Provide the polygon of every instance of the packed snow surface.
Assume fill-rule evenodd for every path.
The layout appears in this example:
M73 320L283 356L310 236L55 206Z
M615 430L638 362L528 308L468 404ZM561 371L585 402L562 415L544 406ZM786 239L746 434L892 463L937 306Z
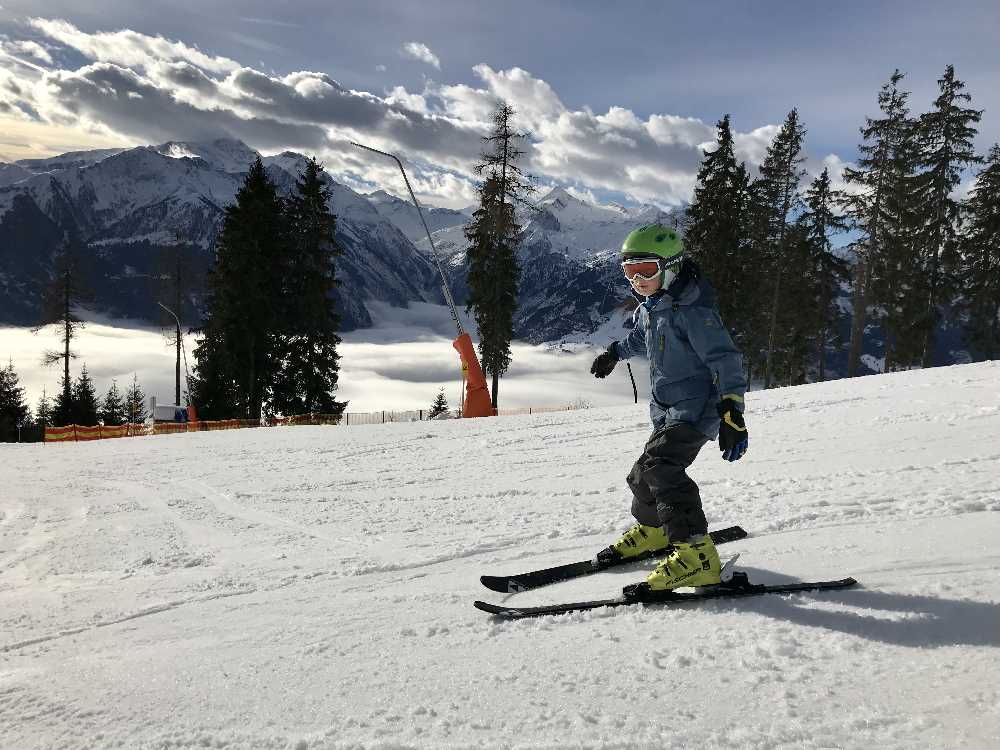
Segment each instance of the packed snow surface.
M752 580L763 582L858 577L857 589L663 607L641 606L503 623L472 608L474 598L526 604L607 596L643 576L648 567L619 570L508 597L481 588L482 573L511 573L590 557L630 524L624 477L649 432L642 405L508 418L352 427L275 428L60 445L3 446L0 468L0 742L3 748L688 748L997 748L1000 742L1000 362L846 380L749 394L750 453L732 466L709 444L693 467L713 529L739 522L753 537L719 548L724 555L738 552Z

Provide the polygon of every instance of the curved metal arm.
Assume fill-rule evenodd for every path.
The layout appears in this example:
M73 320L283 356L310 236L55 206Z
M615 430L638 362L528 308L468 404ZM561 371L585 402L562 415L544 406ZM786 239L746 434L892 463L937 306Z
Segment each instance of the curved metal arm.
M181 328L178 316L172 310L168 308L161 302L157 301L158 305L174 317L176 322L177 333L181 346L184 361L185 373L185 377L187 388L186 399L190 405L191 397L191 389L190 378L186 356L186 348L183 341L183 337L181 332Z
M397 164L402 174L413 203L416 208L430 244L432 255L441 277L443 291L458 330L458 334L462 335L464 331L442 266L431 235L420 206L410 184L404 168L399 158L393 154L386 152L352 141L352 145L371 152L393 159Z

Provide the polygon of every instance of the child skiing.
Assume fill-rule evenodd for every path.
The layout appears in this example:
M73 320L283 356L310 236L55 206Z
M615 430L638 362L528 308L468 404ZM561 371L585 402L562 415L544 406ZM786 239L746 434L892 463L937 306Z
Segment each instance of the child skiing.
M746 387L741 355L719 317L714 290L691 259L685 257L682 241L673 229L651 224L629 233L621 248L622 268L639 303L633 318L633 328L623 340L613 342L594 361L590 371L599 379L608 376L619 360L646 353L649 360L651 388L650 414L654 430L626 479L633 494L631 513L638 522L615 543L598 554L599 561L608 563L662 549L665 556L643 584L651 591L665 591L685 586L705 586L721 583L719 557L708 531L697 484L685 473L705 443L717 436L725 461L738 461L748 449L748 434L742 414Z

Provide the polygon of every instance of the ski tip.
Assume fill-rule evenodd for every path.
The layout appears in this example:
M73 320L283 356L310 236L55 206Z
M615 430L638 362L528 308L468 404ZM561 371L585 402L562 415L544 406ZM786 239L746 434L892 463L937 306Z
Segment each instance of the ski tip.
M500 577L484 575L480 577L481 584L488 589L502 593L506 592L505 580Z
M516 579L506 576L489 576L485 575L480 577L481 584L488 589L500 593L515 593L526 589L520 585Z
M520 616L520 612L517 608L505 607L487 602L477 600L472 603L474 607L480 610L494 615L508 617L516 617Z

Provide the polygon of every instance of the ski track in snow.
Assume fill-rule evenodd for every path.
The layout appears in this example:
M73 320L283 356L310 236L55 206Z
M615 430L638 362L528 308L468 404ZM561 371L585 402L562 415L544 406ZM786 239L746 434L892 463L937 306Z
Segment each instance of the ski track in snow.
M748 396L751 449L745 460L731 466L708 444L694 466L712 528L741 523L752 536L724 547L757 582L782 582L854 575L862 584L856 589L666 607L642 606L505 622L472 609L473 598L529 605L610 596L649 570L642 564L515 595L494 594L479 586L478 575L516 572L590 557L631 523L624 477L650 431L642 405L487 420L235 431L63 445L0 446L0 748L684 748L1000 747L1000 547L1000 363L983 363L753 393Z

